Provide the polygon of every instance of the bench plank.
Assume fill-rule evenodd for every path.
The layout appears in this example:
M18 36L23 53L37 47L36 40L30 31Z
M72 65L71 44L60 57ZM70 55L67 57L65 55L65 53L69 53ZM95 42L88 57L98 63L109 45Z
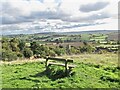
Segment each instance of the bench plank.
M76 65L68 65L68 67L72 68L76 67Z
M67 59L67 62L69 62L73 63L73 60Z
M49 62L49 65L54 65L65 66L65 64L59 63ZM68 65L68 67L72 68L76 67L76 65Z
M60 58L55 58L49 57L46 59L51 60L62 61L66 61L66 59Z
M65 64L59 63L57 63L49 62L49 65L54 65L65 66Z
M73 60L60 58L55 58L49 57L45 59L51 60L62 61L73 62Z

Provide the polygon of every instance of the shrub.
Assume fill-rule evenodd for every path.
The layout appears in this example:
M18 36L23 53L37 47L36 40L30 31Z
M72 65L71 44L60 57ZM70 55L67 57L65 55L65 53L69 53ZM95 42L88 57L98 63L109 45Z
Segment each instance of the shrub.
M65 51L66 52L64 48L55 48L54 52L59 56L63 55L64 53L65 55Z
M33 52L28 48L26 48L23 52L23 53L25 57L26 58L30 58L33 54Z
M18 53L17 55L20 59L21 57L22 59L23 55L22 53Z
M49 56L55 57L56 55L54 51L52 50L49 51Z
M16 53L9 50L10 51L6 50L8 51L4 50L2 52L2 60L6 61L10 61L17 60L17 54Z

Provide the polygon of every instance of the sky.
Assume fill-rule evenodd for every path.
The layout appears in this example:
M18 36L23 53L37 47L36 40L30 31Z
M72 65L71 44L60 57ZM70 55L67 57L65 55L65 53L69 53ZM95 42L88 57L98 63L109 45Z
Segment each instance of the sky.
M0 5L1 3L0 10L0 21L2 21L1 26L0 24L0 29L2 29L2 33L4 34L8 34L29 33L36 33L48 31L62 32L77 31L96 30L118 30L118 4L119 0L0 0Z

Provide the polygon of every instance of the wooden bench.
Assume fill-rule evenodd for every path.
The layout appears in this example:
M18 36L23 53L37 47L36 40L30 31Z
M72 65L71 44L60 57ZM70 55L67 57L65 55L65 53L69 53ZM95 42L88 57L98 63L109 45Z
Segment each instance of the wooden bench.
M63 66L65 67L65 71L67 74L69 70L69 73L72 69L73 68L77 66L69 63L73 63L73 60L68 59L58 58L47 57L46 60L46 64L45 64L46 66L46 70L48 70L48 68L50 65L54 65ZM58 63L58 62L62 62L63 63ZM50 62L51 60L52 62ZM53 61L54 61L55 62L53 62Z

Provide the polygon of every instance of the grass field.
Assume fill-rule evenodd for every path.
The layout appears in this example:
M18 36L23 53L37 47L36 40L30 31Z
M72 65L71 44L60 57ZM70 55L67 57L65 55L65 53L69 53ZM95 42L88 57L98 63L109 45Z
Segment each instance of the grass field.
M69 76L66 76L64 73L64 69L63 67L55 66L51 66L49 71L47 73L45 70L45 64L43 59L43 62L27 62L19 63L19 62L8 64L2 64L2 88L120 88L119 84L119 80L120 80L118 76L120 69L117 65L118 65L118 55L116 54L85 54L81 55L65 56L62 57L66 58L70 58L74 59L74 64L78 65L75 67Z

